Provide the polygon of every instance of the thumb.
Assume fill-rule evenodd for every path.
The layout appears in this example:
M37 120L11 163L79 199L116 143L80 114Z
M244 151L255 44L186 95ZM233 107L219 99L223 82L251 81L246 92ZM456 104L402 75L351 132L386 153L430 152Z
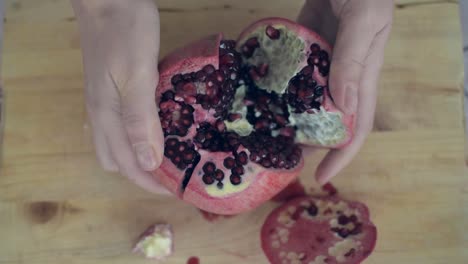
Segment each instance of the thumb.
M155 91L158 81L158 73L156 72L146 74L143 76L139 76L128 82L127 93L121 94L122 120L128 135L130 143L133 148L138 162L141 168L146 171L150 171L158 168L162 161L163 157L163 135L157 110L155 99Z
M346 114L356 113L358 100L358 87L363 69L363 63L367 57L378 28L376 21L380 20L375 14L378 12L372 12L374 8L369 8L369 4L362 3L358 1L347 1L340 11L338 31L332 57L329 82L331 94L338 108Z

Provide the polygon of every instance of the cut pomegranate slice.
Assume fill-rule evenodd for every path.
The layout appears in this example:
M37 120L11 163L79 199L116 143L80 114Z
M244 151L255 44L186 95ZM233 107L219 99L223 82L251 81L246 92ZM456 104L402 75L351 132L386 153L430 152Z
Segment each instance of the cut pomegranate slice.
M236 214L256 207L276 194L296 178L303 166L301 144L332 148L342 147L351 140L353 116L347 116L338 111L329 96L327 84L330 47L316 34L288 20L273 18L259 21L248 27L241 35L238 41L224 40L221 34L211 36L175 51L162 60L159 66L160 78L156 93L156 101L165 138L164 160L161 167L153 173L169 190L203 210L219 214Z
M302 197L290 201L275 209L267 218L262 227L261 234L261 242L263 251L271 263L302 263L325 264L356 264L368 257L375 247L377 232L376 228L369 219L369 212L366 206L360 203L347 201L334 197L321 198L313 197Z

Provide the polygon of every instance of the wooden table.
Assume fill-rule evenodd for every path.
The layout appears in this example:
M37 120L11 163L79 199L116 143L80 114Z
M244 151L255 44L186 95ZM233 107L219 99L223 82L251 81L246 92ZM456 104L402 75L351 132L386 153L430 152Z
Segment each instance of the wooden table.
M0 180L0 263L81 263L152 263L129 252L135 238L148 225L157 221L167 221L175 227L175 253L167 263L185 263L189 256L199 256L202 263L267 263L259 246L259 227L275 204L269 203L250 213L212 223L204 220L196 209L182 202L144 192L119 175L103 172L96 163L84 109L82 90L83 83L81 57L76 22L67 0L18 0L6 2L6 13L3 74L6 91L6 122L4 142L4 157ZM386 53L386 61L380 83L380 95L374 131L356 159L334 182L344 197L366 202L380 231L377 247L366 263L468 263L468 190L464 146L461 86L463 78L461 38L457 3L449 1L399 1L396 8L394 28ZM162 53L214 31L223 31L233 37L246 25L257 18L274 15L295 18L303 1L214 1L160 0L162 28ZM302 176L304 183L311 187L313 170L323 153L310 158Z

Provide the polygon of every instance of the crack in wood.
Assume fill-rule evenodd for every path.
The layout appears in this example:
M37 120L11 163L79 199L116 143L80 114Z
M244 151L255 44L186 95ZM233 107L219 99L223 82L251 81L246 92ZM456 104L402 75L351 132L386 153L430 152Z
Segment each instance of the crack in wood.
M458 1L456 0L430 0L432 1L416 2L411 2L407 3L395 4L396 8L401 9L409 7L413 7L425 5L440 4L448 4L446 3L453 4L458 4Z
M226 4L222 6L217 6L205 7L197 9L193 9L177 8L170 8L160 7L159 10L160 13L182 13L189 12L208 11L227 10L232 8L232 6L228 4Z

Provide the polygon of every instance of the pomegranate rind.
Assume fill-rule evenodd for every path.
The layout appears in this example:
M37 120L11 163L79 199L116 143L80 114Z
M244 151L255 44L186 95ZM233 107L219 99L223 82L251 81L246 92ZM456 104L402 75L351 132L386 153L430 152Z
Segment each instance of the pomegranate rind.
M264 252L270 263L283 263L282 261L288 258L296 258L302 263L352 264L356 264L360 263L369 256L375 247L377 238L377 230L374 224L369 220L369 212L367 208L364 204L358 202L345 200L335 197L301 197L292 200L273 210L267 217L261 229L261 245ZM345 238L338 236L335 232L331 231L331 226L336 227L338 216L336 213L337 208L344 211L348 210L356 214L360 223L362 223L362 232L355 235L350 235ZM331 214L334 217L327 217L320 213L321 207L317 216L312 217L305 211L297 215L296 210L306 202L317 204L334 204L335 206ZM353 255L347 257L343 256L351 249L350 244L355 248ZM296 214L296 221L292 216ZM326 257L327 261L323 262Z
M277 26L286 27L289 31L293 32L306 43L306 47L308 50L309 44L316 43L331 56L332 54L332 46L318 34L315 32L299 24L287 19L278 17L271 17L262 19L255 22L246 27L242 32L237 40L238 49L250 38L258 34L260 28L268 26ZM355 115L353 114L346 115L339 110L333 102L327 90L326 89L324 98L321 106L329 113L339 113L341 117L341 121L345 129L343 139L335 143L323 145L319 143L308 141L298 142L304 145L317 147L334 149L341 148L347 145L352 141L353 136L353 131L355 120ZM320 75L317 70L314 70L313 77L320 85L328 85L328 79L325 77ZM303 61L298 64L297 73L303 67L307 65L307 56L305 56ZM304 113L305 116L308 113Z

